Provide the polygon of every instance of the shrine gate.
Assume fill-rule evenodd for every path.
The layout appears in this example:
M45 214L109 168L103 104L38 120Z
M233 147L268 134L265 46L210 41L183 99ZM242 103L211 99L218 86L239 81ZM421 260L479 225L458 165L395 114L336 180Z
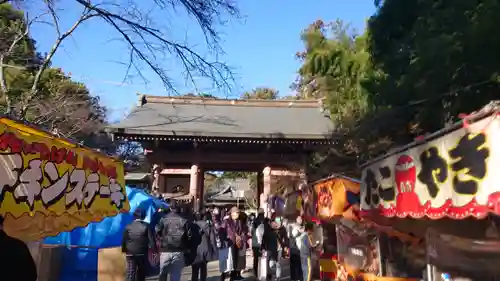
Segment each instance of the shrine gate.
M333 126L327 110L323 106L322 101L300 100L240 100L210 99L198 97L167 97L142 95L138 104L125 119L111 128L114 138L123 140L136 141L142 144L149 162L152 166L153 182L153 191L167 195L186 194L181 198L191 201L196 208L201 208L203 201L203 179L204 171L239 171L258 172L258 189L260 207L264 207L272 191L273 179L289 177L293 179L293 184L287 183L285 189L289 191L299 188L300 184L305 182L309 156L315 151L331 144Z

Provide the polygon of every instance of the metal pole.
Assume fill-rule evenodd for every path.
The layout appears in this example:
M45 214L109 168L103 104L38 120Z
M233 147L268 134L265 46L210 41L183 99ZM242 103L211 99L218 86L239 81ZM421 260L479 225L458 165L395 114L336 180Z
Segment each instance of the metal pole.
M433 281L435 273L434 275L434 272L435 268L434 267L431 263L430 253L428 252L430 247L429 248L428 242L429 244L432 240L431 234L433 230L432 229L428 229L425 236L426 240L425 242L426 252L426 263L427 261L426 268L426 275L427 281Z
M337 248L337 256L340 256L340 250L342 245L341 244L340 237L341 237L339 233L340 232L340 228L339 228L338 224L335 224L335 231L337 246L336 244Z
M433 274L434 276L433 272L434 268L431 264L427 263L426 268L426 275L427 281L433 281Z
M383 262L381 248L381 243L380 234L377 234L377 243L376 248L378 253L378 257L379 271L377 275L379 276L383 276L383 267L382 260Z

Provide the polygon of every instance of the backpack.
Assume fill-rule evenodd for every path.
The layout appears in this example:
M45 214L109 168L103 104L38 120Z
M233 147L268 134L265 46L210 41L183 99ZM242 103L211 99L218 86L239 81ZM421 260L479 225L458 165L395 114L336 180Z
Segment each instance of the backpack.
M199 244L201 244L202 238L202 231L200 227L195 223L187 223L186 226L186 247L184 250L184 254L185 266L190 266L195 260L197 256L197 249Z
M187 244L186 238L186 222L181 218L167 218L165 230L164 229L165 233L163 234L164 246L169 249L180 249L184 248Z
M201 244L204 231L199 225L195 223L192 223L188 225L187 230L187 242L188 248L193 248L195 249Z

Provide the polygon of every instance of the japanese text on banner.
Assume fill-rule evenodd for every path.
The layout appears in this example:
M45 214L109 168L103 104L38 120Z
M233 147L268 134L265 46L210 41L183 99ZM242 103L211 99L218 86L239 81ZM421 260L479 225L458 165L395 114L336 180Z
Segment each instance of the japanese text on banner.
M44 138L38 135L26 133L9 126L4 123L0 123L0 213L4 214L9 213L14 217L18 217L26 213L40 212L46 214L51 212L57 215L64 213L76 213L82 210L98 213L116 214L122 208L126 198L124 189L123 166L115 164L114 159L103 156L88 149L80 148L57 139Z
M499 143L500 137L499 122L495 116L484 119L473 124L467 129L459 129L437 139L419 145L371 164L363 170L361 208L365 210L377 208L386 216L396 216L403 217L407 216L418 217L427 216L437 218L445 216L461 218L471 215L477 217L483 217L494 208L500 197L500 174L492 172L500 163L500 149Z

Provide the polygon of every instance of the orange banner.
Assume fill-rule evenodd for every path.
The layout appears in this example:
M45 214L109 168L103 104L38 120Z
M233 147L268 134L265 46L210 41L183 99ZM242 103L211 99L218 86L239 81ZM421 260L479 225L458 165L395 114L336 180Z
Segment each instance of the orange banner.
M336 217L343 216L346 212L350 219L354 217L351 213L349 216L350 207L358 202L350 202L348 194L353 195L349 197L358 197L360 184L358 181L340 176L335 176L317 182L313 184L317 200L316 205L317 216L323 219L332 219Z

